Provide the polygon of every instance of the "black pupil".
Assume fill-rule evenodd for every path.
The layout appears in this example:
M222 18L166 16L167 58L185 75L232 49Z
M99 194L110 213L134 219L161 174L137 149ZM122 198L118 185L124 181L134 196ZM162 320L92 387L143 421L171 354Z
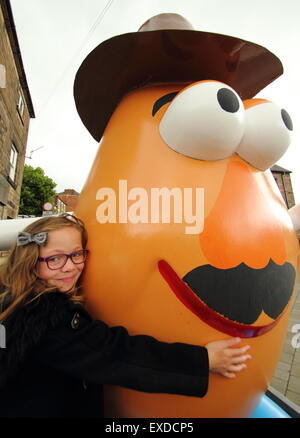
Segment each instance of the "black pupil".
M218 91L217 96L217 98L219 103L223 110L233 113L237 112L240 106L239 101L237 97L230 89L226 88L222 88Z
M282 119L284 123L288 130L292 131L293 129L293 125L292 120L290 116L286 110L282 109L281 112Z

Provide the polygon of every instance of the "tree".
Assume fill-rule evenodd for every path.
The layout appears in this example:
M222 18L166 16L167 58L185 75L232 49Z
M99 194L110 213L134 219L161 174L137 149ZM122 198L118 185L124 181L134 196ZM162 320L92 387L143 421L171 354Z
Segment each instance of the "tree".
M28 215L41 216L43 211L43 204L48 201L53 202L55 194L55 188L57 184L50 178L46 176L43 169L39 167L35 168L26 164L24 167L23 183L22 181L20 204L19 214Z

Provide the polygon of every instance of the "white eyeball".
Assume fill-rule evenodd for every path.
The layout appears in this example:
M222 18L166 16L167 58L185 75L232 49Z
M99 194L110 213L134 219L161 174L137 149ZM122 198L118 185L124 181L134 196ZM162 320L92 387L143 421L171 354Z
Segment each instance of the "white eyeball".
M293 127L291 119L289 115L285 110L280 108L277 104L270 102L263 102L251 107L245 111L245 132L240 144L236 152L246 161L258 169L264 171L276 163L286 151L290 143L290 138Z
M242 138L244 131L244 116L245 112L243 104L237 93L230 87L222 83L214 81L204 81L188 87L180 92L173 100L163 116L159 126L160 134L166 144L172 149L179 153L196 159L205 160L220 160L231 156L235 151Z

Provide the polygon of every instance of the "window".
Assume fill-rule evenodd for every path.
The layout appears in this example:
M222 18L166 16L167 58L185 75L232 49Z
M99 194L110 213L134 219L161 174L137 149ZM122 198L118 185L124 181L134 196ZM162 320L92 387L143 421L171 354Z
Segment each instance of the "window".
M4 65L0 64L0 88L5 88L6 86L6 70Z
M15 180L17 166L18 152L14 144L12 144L10 157L9 170L9 176L10 180L14 182Z
M19 98L18 100L17 109L21 117L23 117L24 111L24 101L21 93L19 90Z

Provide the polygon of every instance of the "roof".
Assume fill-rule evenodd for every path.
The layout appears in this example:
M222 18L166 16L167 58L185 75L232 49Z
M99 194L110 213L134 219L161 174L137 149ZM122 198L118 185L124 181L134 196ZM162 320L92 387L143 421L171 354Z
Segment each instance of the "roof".
M61 198L58 193L56 196L56 199L57 197L60 201L61 202L65 205L67 205L65 201L62 199Z
M57 193L57 195L70 196L78 196L81 194L76 191L77 190L71 189L65 189L65 191L63 192Z
M277 165L275 165L271 167L271 171L273 172L286 173L292 173L291 171L281 167Z
M6 28L11 46L14 59L24 96L30 116L31 118L35 118L35 114L27 81L19 44L15 25L12 11L10 3L10 0L0 0L0 3L3 15Z

